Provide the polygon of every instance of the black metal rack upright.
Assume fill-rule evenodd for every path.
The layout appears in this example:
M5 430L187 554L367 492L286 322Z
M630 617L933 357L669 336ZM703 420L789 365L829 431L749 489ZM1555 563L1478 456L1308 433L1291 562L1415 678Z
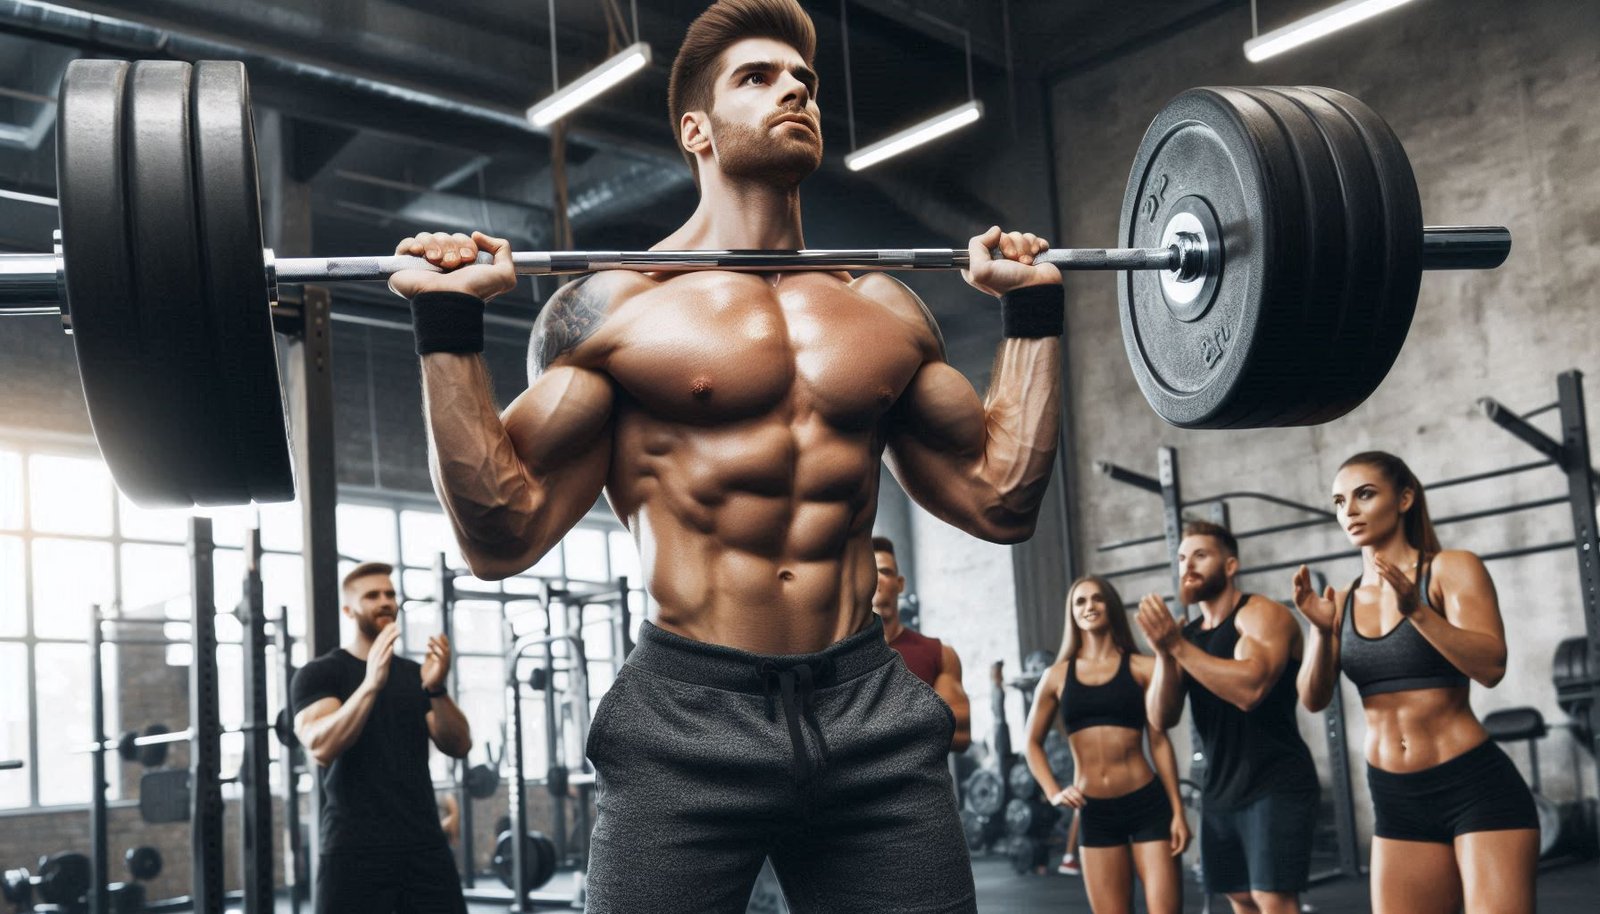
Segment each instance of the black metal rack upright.
M1532 552L1572 547L1576 559L1580 597L1588 646L1589 700L1585 702L1592 742L1589 755L1595 763L1597 783L1600 783L1600 701L1594 700L1600 696L1600 533L1596 523L1597 477L1592 461L1581 372L1574 368L1557 376L1557 401L1519 415L1492 398L1482 398L1478 404L1488 418L1547 457L1565 475L1574 536L1570 542L1541 545ZM1528 419L1553 409L1559 412L1561 441L1557 441L1529 423Z

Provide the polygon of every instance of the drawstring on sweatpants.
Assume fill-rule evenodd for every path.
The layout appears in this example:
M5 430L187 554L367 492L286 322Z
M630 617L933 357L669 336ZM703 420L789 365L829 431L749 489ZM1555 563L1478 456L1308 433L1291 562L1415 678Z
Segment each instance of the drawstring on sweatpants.
M775 690L782 705L793 748L793 775L797 782L806 780L813 773L819 774L826 769L829 759L827 743L815 714L814 697L816 679L828 676L832 670L832 658L823 658L813 662L802 662L784 666L764 659L757 670L762 683L768 721L775 721ZM802 720L810 725L818 746L820 760L814 770L804 743Z

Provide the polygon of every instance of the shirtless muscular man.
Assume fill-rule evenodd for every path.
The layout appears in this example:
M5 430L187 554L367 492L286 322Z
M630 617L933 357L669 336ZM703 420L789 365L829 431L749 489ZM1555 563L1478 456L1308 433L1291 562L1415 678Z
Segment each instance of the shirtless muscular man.
M763 857L770 856L793 911L975 912L973 880L945 758L955 726L949 707L898 662L871 607L876 575L871 535L883 457L907 492L934 515L986 541L1014 543L1031 535L1057 446L1062 292L1057 268L1031 262L1046 241L995 227L970 240L969 284L999 298L1004 333L986 400L948 363L932 314L907 287L883 274L602 271L562 287L544 306L529 348L529 388L499 414L481 352L483 303L516 283L507 242L483 235L419 234L397 246L447 270L398 272L390 286L413 304L434 484L473 573L491 579L531 567L587 512L601 492L637 540L653 611L625 668L596 710L587 748L600 782L587 888L590 912L743 912ZM657 249L804 248L798 184L822 162L813 23L794 0L721 0L691 23L670 75L669 108L678 141L701 189L697 210ZM473 264L479 248L493 252L493 264Z

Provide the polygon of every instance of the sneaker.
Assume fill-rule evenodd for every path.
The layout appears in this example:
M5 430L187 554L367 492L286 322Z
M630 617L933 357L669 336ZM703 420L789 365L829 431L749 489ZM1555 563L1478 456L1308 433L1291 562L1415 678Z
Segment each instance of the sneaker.
M1074 876L1081 876L1081 870L1077 861L1074 855L1069 854L1064 856L1056 871L1061 875Z

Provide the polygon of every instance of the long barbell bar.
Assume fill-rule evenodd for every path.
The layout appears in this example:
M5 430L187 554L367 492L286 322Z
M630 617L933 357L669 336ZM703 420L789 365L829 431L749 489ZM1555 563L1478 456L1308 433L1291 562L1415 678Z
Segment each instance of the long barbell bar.
M135 748L157 745L187 742L193 739L195 734L192 729L185 729L163 733L139 735L126 742ZM97 743L90 743L71 748L69 752L75 754L118 751L124 741L119 739L107 739ZM273 731L277 729L275 723L259 723L248 725L221 727L218 732L223 735L259 731Z
M970 265L966 249L928 248L920 249L862 249L514 252L512 258L518 275L562 275L609 270L657 271L664 272L707 270L754 272L818 270L887 271L962 270ZM1169 247L1128 249L1052 248L1035 259L1068 271L1152 270L1173 272L1181 283L1202 278L1219 267L1216 248L1197 236L1183 235ZM271 290L279 283L315 283L349 281L381 281L405 269L441 270L423 258L401 255L341 257L276 258L269 248L263 251L264 276ZM0 254L0 315L58 314L63 302L61 254ZM1510 230L1499 226L1431 226L1424 229L1421 267L1426 270L1492 269L1504 262L1511 248Z

